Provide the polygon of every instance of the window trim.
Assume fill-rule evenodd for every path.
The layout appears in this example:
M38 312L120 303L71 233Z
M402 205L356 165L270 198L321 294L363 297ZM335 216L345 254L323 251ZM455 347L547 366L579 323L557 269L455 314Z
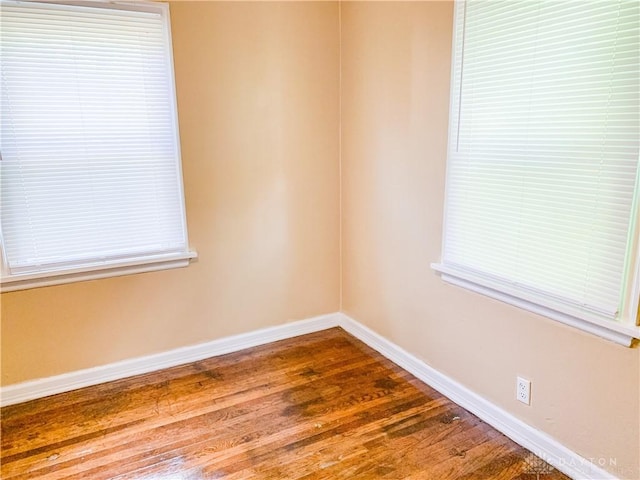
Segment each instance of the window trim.
M89 0L35 0L29 3L52 4L71 7L87 7L158 13L166 23L165 38L169 70L168 94L171 102L172 119L177 167L177 178L180 196L180 205L186 249L180 252L144 255L121 260L98 261L73 268L63 268L24 274L11 274L9 268L0 228L0 293L106 278L185 267L198 257L197 252L190 249L187 224L177 104L173 52L170 11L168 4L142 0L133 2L129 1Z
M185 267L189 265L193 259L197 259L197 253L193 251L182 253L156 256L137 260L124 261L119 263L107 263L79 268L20 275L14 275L10 277L2 277L1 293L85 281L149 272Z
M630 347L635 339L640 339L640 327L612 321L593 319L587 319L559 311L531 300L522 298L499 289L495 286L490 286L487 282L447 265L440 263L432 263L430 267L437 272L443 281L503 302L530 312L538 314L614 342L623 346ZM635 281L633 294L637 299L639 292L639 282Z

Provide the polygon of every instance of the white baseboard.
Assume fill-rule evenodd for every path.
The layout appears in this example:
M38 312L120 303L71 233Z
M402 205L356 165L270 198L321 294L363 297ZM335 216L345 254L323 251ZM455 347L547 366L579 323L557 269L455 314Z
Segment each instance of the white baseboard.
M338 326L343 329L439 392L549 463L570 477L577 480L618 480L615 476L567 448L546 434L532 427L433 368L382 336L342 313L334 313L280 325L157 354L132 359L97 367L7 386L0 389L0 405L5 406L123 378L196 361L260 345Z
M395 344L344 314L340 314L339 324L343 329L407 371L457 404L473 414L570 477L577 480L617 480L617 477L608 472L564 446L548 435L534 428L450 378L436 370Z
M337 326L340 318L339 314L328 314L304 320L287 323L242 334L226 337L209 342L180 348L164 352L117 362L105 365L11 385L0 388L0 406L6 406L111 381L192 362L215 356L221 355L268 343L322 330Z

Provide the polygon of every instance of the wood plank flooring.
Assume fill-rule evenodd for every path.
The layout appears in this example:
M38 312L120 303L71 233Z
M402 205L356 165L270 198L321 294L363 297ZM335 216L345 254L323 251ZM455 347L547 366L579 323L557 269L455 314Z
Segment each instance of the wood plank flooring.
M2 429L0 471L3 479L177 480L242 479L458 479L551 480L568 479L513 442L340 329L336 328L144 375L65 393L1 409Z

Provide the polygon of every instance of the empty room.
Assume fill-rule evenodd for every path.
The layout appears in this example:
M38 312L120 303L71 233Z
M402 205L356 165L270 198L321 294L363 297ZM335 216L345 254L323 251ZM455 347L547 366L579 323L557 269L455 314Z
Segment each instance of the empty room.
M0 475L2 479L175 480L244 479L531 480L640 480L639 169L640 119L640 2L634 0L248 1L0 0L0 68L1 434Z

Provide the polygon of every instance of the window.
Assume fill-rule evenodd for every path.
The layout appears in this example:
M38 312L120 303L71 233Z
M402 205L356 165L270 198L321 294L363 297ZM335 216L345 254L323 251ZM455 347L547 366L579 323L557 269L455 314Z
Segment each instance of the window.
M456 2L444 237L441 263L433 265L446 280L548 316L626 345L640 332L636 325L638 302L638 237L637 226L639 107L639 3L633 0L571 1L471 1Z
M195 254L189 251L183 197L168 13L167 5L138 2L131 4L87 2L78 5L2 0L0 15L1 157L1 231L3 262L2 291L186 265Z

